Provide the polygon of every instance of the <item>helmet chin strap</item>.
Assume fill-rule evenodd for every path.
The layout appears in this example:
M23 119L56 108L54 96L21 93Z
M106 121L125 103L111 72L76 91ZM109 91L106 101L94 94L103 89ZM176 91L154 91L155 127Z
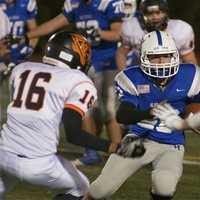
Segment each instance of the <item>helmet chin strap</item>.
M165 87L170 79L171 78L164 78L160 83L160 87Z

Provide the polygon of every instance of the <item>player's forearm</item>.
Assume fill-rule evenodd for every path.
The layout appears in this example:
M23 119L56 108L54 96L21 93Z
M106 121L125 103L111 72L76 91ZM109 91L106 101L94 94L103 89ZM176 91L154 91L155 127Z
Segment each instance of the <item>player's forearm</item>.
M149 110L142 110L136 109L136 107L132 104L128 102L122 102L119 106L119 107L117 111L116 116L117 122L121 124L128 125L134 124L141 121L141 120L148 119L152 119L153 117L150 112L150 108Z
M35 48L38 42L38 38L33 38L35 39L31 39L29 43L30 45L33 49Z
M126 57L128 53L128 50L127 52L123 46L122 46L118 48L116 52L116 62L118 70L123 70L126 66Z
M100 34L101 39L108 41L119 41L120 39L120 33L115 31L102 31L101 29Z
M111 30L105 30L107 31L101 30L100 31L100 35L101 39L108 41L118 41L120 40L121 26L121 22L115 22L111 24Z
M112 143L110 141L96 137L96 136L91 134L86 131L82 130L82 119L80 115L75 111L69 109L65 109L63 113L63 122L66 134L66 139L67 137L68 142L84 147L91 148L100 151L108 152L110 153L115 152L118 146L118 144Z
M35 19L32 19L27 21L28 30L31 31L32 31L37 28L37 24ZM32 38L34 39L30 39L29 44L32 48L35 48L38 42L38 38Z
M30 39L39 37L44 36L57 30L62 27L63 27L68 24L68 20L67 19L64 15L61 14L51 20L46 22L47 23L44 23L39 26L35 29L27 33L28 38Z

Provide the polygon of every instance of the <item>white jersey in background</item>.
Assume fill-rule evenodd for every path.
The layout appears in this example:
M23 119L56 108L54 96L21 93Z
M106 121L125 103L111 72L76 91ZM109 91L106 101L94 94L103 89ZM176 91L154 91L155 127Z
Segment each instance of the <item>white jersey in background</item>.
M1 138L0 149L6 150L15 154L23 155L29 158L35 158L55 153L56 151L59 139L59 125L62 117L63 109L66 107L74 109L83 115L87 112L88 108L93 104L97 97L95 88L92 82L85 74L78 70L58 67L41 63L27 62L17 66L13 71L10 80L10 85L13 91L13 101L9 104L7 112L8 114L6 124L1 132L2 136Z
M171 34L175 41L177 49L178 49L180 56L187 54L194 50L194 33L192 28L189 24L184 21L175 19L171 19L168 21L168 25L166 31L170 34ZM127 20L122 23L122 31L121 35L122 39L122 43L124 47L138 49L138 51L140 50L140 46L143 36L148 32L142 28L136 16Z
M8 17L0 7L0 26L1 24L0 29L0 39L2 39L7 35L10 33L11 25Z

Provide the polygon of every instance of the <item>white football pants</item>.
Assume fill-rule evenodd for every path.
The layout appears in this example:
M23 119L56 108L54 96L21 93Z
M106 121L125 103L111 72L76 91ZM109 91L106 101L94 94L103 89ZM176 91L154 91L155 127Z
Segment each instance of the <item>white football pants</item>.
M105 198L110 196L117 191L124 182L138 170L142 167L152 162L153 171L152 169L152 193L163 196L173 196L176 190L176 186L182 174L183 169L184 145L171 145L158 143L150 140L146 139L144 144L146 151L143 157L137 158L125 158L116 154L111 154L98 178L92 183L89 189L90 194L93 198L98 199Z
M0 200L3 200L6 192L13 188L18 181L25 181L31 184L33 184L47 187L51 189L61 189L63 193L69 193L77 197L82 196L88 191L89 182L85 175L72 165L70 161L68 161L61 157L56 155L49 155L49 156L32 159L21 157L18 155L0 150Z

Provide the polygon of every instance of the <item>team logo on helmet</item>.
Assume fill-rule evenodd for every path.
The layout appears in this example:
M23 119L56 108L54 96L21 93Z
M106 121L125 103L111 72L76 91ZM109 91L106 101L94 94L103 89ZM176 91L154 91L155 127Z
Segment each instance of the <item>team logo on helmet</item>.
M87 64L89 59L90 59L91 51L90 45L89 44L85 38L77 34L72 34L72 41L73 39L72 46L72 50L79 54L80 58L80 62L82 66L86 65Z

